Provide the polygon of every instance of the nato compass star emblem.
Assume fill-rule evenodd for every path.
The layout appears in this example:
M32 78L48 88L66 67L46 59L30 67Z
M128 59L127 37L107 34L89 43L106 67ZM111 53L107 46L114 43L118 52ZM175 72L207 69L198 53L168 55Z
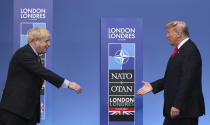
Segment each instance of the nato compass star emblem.
M127 63L129 59L129 55L127 51L121 49L121 50L116 51L115 56L114 55L115 61L119 64L123 64Z

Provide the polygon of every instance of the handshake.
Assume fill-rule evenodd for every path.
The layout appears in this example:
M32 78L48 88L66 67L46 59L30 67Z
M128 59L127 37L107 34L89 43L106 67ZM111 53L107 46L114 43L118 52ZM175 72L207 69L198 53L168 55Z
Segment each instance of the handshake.
M77 92L77 93L81 93L82 92L82 88L81 87L78 83L74 82L70 82L68 87L73 90Z

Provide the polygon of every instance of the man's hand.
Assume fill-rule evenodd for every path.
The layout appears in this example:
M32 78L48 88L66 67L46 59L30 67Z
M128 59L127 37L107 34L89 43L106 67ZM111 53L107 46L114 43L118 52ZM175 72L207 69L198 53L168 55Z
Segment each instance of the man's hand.
M82 91L82 89L80 85L75 82L70 82L69 84L69 88L74 90L78 93L81 93Z
M180 110L174 107L172 107L170 113L171 118L174 118L180 114Z
M138 96L139 95L143 95L147 93L152 91L153 89L150 83L148 82L143 81L141 82L145 85L137 91Z

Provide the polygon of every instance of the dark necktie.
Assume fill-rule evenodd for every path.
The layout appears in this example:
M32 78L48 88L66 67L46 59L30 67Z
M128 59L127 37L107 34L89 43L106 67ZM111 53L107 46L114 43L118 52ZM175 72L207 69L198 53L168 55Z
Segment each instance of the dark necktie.
M37 56L37 59L39 63L41 63L41 59L40 56Z
M178 50L178 48L176 47L173 52L172 56L174 56Z

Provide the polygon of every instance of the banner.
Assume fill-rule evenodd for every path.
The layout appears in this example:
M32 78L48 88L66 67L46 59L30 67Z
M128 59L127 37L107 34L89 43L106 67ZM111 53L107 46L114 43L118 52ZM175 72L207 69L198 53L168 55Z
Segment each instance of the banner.
M27 44L27 35L29 30L36 27L42 27L47 28L52 34L52 14L53 0L14 0L14 32L13 47L15 52L18 48L19 48ZM41 120L45 120L46 118L50 119L50 116L46 116L46 106L48 101L46 101L46 94L50 94L51 93L50 89L44 81L42 88L40 92L41 96L41 105L40 103L41 109ZM42 64L47 67L50 67L52 47L50 47L47 54L44 54L41 56ZM52 42L52 35L50 41ZM50 109L50 107L47 108ZM50 112L50 111L51 110L47 111ZM49 124L51 124L50 121Z
M141 87L142 75L142 42L142 29L143 23L141 19L137 18L102 18L101 21L101 71L100 102L101 106L100 111L101 121L100 119L101 125L143 125L142 106L142 96L136 96L137 90Z

